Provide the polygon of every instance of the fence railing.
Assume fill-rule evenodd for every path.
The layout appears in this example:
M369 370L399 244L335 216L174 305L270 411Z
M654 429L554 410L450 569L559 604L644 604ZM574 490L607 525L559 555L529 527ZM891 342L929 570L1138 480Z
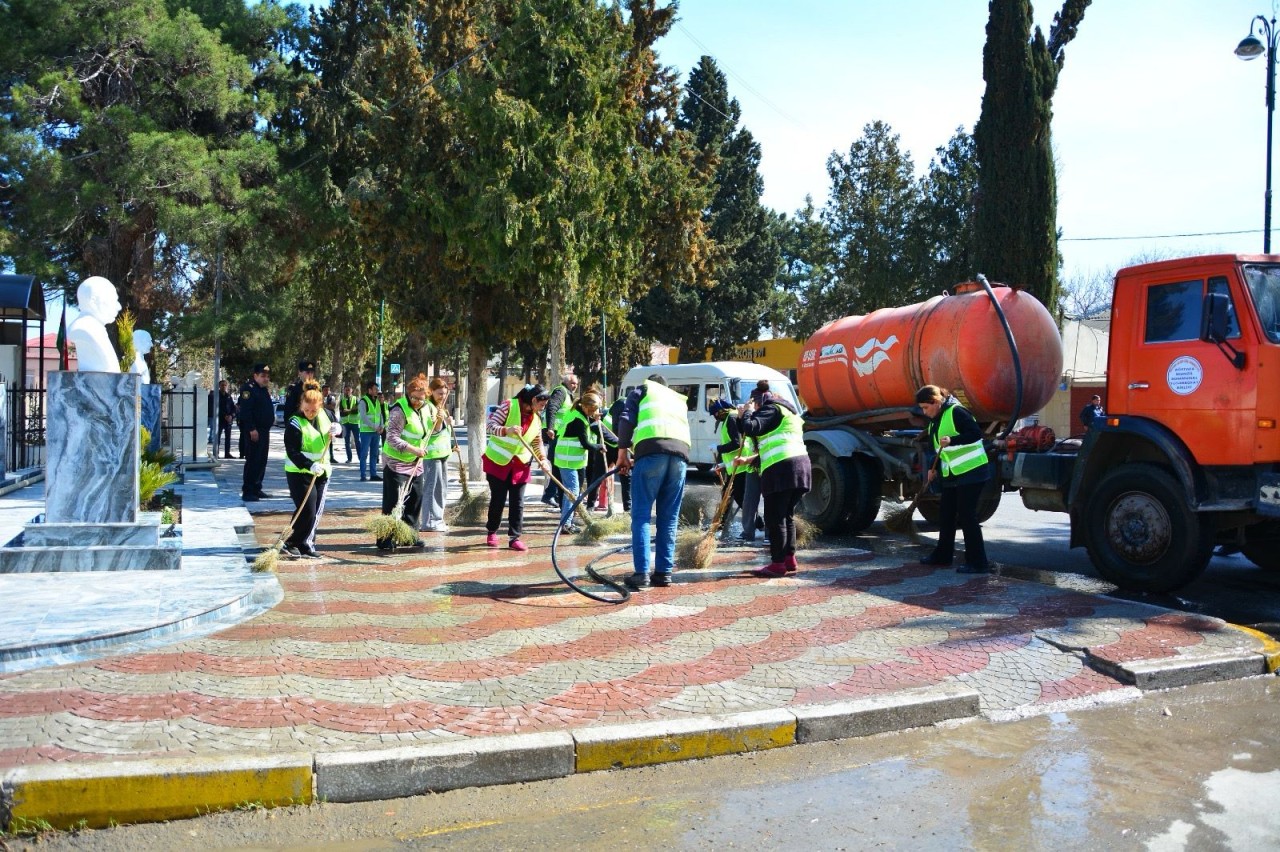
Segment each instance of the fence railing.
M6 391L7 428L5 435L5 470L12 471L44 466L45 460L45 391L9 387Z

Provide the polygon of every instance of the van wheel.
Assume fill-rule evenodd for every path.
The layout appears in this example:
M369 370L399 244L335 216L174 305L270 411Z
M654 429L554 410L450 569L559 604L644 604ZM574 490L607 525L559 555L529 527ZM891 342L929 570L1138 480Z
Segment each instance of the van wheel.
M812 473L812 488L802 499L802 509L805 515L825 533L834 534L847 532L849 519L847 504L857 477L849 460L836 458L824 448L815 447L810 450Z
M1104 578L1124 588L1152 592L1167 592L1187 584L1204 570L1211 556L1213 537L1208 522L1188 507L1179 483L1168 471L1153 464L1134 463L1120 466L1103 478L1090 498L1085 514L1087 547L1092 562Z
M1242 553L1259 568L1270 571L1280 571L1280 521L1270 520L1246 528L1244 542L1241 549Z

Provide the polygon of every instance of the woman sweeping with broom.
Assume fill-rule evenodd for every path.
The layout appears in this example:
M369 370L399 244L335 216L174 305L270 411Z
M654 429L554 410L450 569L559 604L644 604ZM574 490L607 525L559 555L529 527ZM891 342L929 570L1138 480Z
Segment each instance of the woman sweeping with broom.
M771 563L751 573L761 577L776 578L797 570L795 509L803 495L811 489L811 465L803 439L801 418L789 402L769 392L762 392L758 410L748 403L740 407L739 428L741 436L757 438L760 470L760 490L764 500L764 519L770 543Z
M965 563L956 573L977 574L990 573L981 526L976 516L979 498L991 472L979 425L971 413L957 402L948 391L934 385L926 385L917 391L916 402L929 420L926 431L938 456L938 464L930 469L925 487L941 474L941 497L939 511L939 531L937 547L920 561L924 565L948 566L952 564L957 525L964 531Z
M382 451L383 481L382 514L400 520L416 535L420 519L423 483L422 476L429 439L434 427L435 409L427 405L428 383L425 375L420 373L407 383L405 394L390 407L386 421L386 438ZM394 552L397 542L393 535L377 538L377 547L380 552ZM422 548L426 543L418 537L409 546Z
M297 511L290 533L284 543L284 553L295 558L321 559L315 549L315 535L324 509L326 489L331 469L327 460L328 448L333 437L342 434L342 425L329 420L323 408L323 399L319 384L311 379L303 384L298 410L289 420L284 431L285 469L287 483Z
M542 426L541 414L550 396L541 385L527 385L513 398L502 403L490 414L486 424L487 438L483 459L483 467L490 489L486 545L495 548L499 546L498 530L501 523L504 504L509 502L508 535L510 549L520 552L528 551L528 547L521 539L522 534L524 489L531 478L531 465L536 453L539 464L546 464L540 449Z

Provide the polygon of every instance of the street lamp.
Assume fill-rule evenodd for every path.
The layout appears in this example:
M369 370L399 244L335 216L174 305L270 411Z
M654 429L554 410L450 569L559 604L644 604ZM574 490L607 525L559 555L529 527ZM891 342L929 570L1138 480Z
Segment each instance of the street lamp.
M1252 60L1265 53L1267 57L1266 105L1268 110L1266 152L1266 179L1264 217L1264 253L1270 254L1272 177L1272 122L1275 106L1275 79L1277 36L1276 20L1274 16L1269 22L1264 16L1257 15L1251 23L1249 35L1241 41L1235 50L1235 55L1244 60ZM1256 29L1265 37L1265 42L1255 35Z

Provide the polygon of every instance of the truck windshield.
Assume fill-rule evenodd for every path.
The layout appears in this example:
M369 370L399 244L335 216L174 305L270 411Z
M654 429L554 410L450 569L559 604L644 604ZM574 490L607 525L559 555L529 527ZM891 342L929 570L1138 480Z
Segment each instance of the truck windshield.
M1249 290L1264 333L1271 343L1280 343L1280 266L1272 265L1246 264L1244 271Z

